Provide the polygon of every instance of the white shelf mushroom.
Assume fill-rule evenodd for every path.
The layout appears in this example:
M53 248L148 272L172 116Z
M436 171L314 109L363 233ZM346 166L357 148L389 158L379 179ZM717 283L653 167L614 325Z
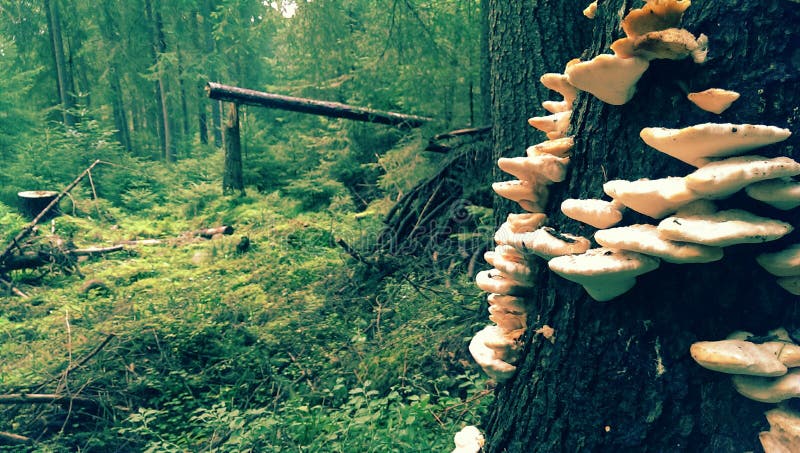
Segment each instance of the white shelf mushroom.
M683 206L700 198L698 194L689 189L684 178L680 177L669 177L651 180L645 178L634 181L618 180L607 181L603 186L604 192L618 202L631 209L653 218L658 219L675 212Z
M703 110L718 114L720 114L729 108L740 96L738 92L715 88L710 88L703 91L688 93L687 99Z
M581 90L588 92L607 104L620 105L627 103L634 95L636 88L636 84L643 74L649 68L649 61L638 57L622 58L615 55L601 54L589 61L576 63L568 66L565 71L569 83Z
M560 157L549 154L541 154L532 156L525 156L510 158L500 158L497 163L499 168L503 171L521 180L534 181L539 181L546 184L554 182L560 182L564 180L570 159L567 157Z
M659 233L663 238L672 240L719 247L747 243L759 243L779 239L793 230L793 226L785 222L758 216L743 210L732 209L704 215L676 215L662 220L658 226Z
M742 395L752 400L767 403L777 403L792 398L800 397L800 369L795 369L782 376L775 378L741 375L734 375L732 378L735 389Z
M780 251L772 253L764 253L757 256L755 261L771 274L780 277L800 276L800 244L795 244Z
M477 333L471 340L468 348L473 358L488 376L500 382L510 379L516 371L516 366L497 358L494 350L487 346L487 341L492 342L496 335L496 326L488 326Z
M800 183L789 178L781 178L779 179L772 179L755 183L747 186L745 190L748 196L782 210L790 210L800 206Z
M620 222L623 217L622 210L624 207L621 203L614 201L608 201L597 199L565 199L561 205L561 211L568 217L596 228L607 228Z
M632 251L657 257L667 262L683 264L688 263L706 263L720 260L723 256L722 248L672 241L660 237L657 226L646 224L638 224L628 226L596 231L595 236L596 242L605 247Z
M553 155L559 157L569 157L569 152L574 145L574 137L563 137L557 139L545 141L527 148L526 153L529 157L546 154Z
M784 408L775 408L764 413L770 426L770 431L759 433L759 439L766 453L792 453L800 443L800 414Z
M785 375L787 371L787 367L778 358L782 346L776 342L757 344L741 339L733 338L719 341L707 341L697 342L691 345L690 352L692 357L698 364L707 369L730 374L773 377Z
M792 159L787 157L768 158L755 155L733 157L707 164L685 177L686 185L689 189L699 194L703 197L715 199L724 198L740 190L750 184L761 181L792 176L800 174L800 164Z
M455 449L450 453L479 453L481 450L485 442L484 436L476 426L466 426L457 433L454 436Z
M791 131L773 126L761 125L704 123L680 129L672 129L657 127L649 127L641 130L640 136L645 143L659 151L694 166L699 167L707 163L709 158L724 157L741 154L752 149L786 140L791 135Z
M610 300L628 291L635 285L637 276L656 269L659 265L659 259L633 252L603 248L596 248L579 255L567 255L551 259L548 263L550 269L564 278L582 285L589 295L597 301L605 301Z

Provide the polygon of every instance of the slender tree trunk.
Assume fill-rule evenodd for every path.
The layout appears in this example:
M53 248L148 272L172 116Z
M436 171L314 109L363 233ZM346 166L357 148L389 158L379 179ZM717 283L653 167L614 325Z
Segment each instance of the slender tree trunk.
M117 130L116 135L118 140L126 150L130 151L132 146L127 116L119 74L115 66L110 69L109 79L113 98L112 103L115 125Z
M176 50L178 69L178 78L180 90L180 95L182 118L182 132L183 137L190 137L190 123L187 99L187 92L185 86L185 73L183 65L183 56L179 44L176 43Z
M491 115L491 107L492 103L491 99L490 66L489 43L489 0L480 0L480 57L480 81L479 85L480 95L480 125L482 126L491 124L492 120Z
M58 0L44 0L44 6L48 24L48 29L53 57L58 91L62 110L62 118L65 125L70 126L74 124L74 119L71 112L74 106L74 101L71 91L71 86L64 49L61 25L61 18L58 6Z
M215 8L215 4L214 0L206 0L203 2L204 32L204 39L206 55L213 55L215 50L215 44L213 36L213 28L211 14ZM211 102L211 106L212 132L215 146L219 147L223 145L222 128L222 111L220 102ZM218 74L214 68L213 63L209 67L208 77L210 82L218 82Z
M237 191L243 195L245 190L243 179L242 161L238 104L231 102L230 107L228 120L225 129L225 164L223 178L223 192L228 193Z
M800 304L754 262L755 255L799 242L796 234L775 243L726 247L724 260L707 264L677 265L662 263L660 268L639 278L633 290L612 301L601 303L590 299L582 288L551 273L541 260L535 290L531 297L526 349L515 376L500 387L490 415L485 421L488 452L659 452L672 451L707 452L760 451L758 432L767 428L763 412L775 405L755 403L734 392L729 376L703 369L690 358L689 347L694 341L722 339L737 329L760 334L780 326L795 330L800 324ZM790 127L800 119L800 81L791 62L797 48L786 32L800 21L800 5L774 0L734 0L725 2L694 2L684 17L683 26L695 34L704 33L710 37L709 62L699 66L690 61L654 61L638 85L638 93L626 106L609 106L582 92L572 115L571 133L576 137L567 181L553 186L547 208L553 228L590 237L595 230L558 214L558 206L564 198L600 198L604 180L683 176L693 169L648 147L637 137L644 126L682 127L705 122L751 123ZM495 152L499 155L524 155L525 146L545 140L520 132L526 116L545 114L538 104L540 90L531 84L543 70L562 72L564 63L582 52L562 46L580 39L581 30L592 30L593 35L584 59L608 52L608 45L619 36L620 15L641 2L614 0L601 2L594 22L579 16L585 2L555 0L524 2L490 1ZM713 87L735 90L743 96L721 117L700 110L686 100L684 86L693 92ZM737 207L798 225L798 211L780 212L738 195L720 202L723 208ZM799 156L797 135L758 154ZM553 344L532 332L546 324L556 329ZM650 219L629 211L623 223L655 223ZM545 68L539 68L538 55L545 55ZM525 42L531 35L540 39Z

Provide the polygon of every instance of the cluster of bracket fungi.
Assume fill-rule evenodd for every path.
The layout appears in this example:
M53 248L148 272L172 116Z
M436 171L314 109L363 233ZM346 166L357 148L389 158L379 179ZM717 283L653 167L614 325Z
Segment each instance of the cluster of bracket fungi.
M528 124L546 133L548 140L528 148L524 157L500 158L498 168L518 179L492 184L496 194L518 203L525 213L511 214L495 233L496 248L484 256L493 269L477 274L477 285L488 294L490 320L494 322L476 334L468 347L475 360L489 376L501 383L514 375L528 316L525 300L533 285L532 262L543 257L553 272L580 285L597 301L609 301L633 288L639 275L658 269L661 260L672 263L707 263L722 259L724 247L746 243L759 243L779 239L794 230L791 224L738 209L716 210L713 200L724 199L743 189L750 197L785 211L800 206L800 183L791 178L800 174L800 164L789 157L768 158L745 152L788 139L790 130L764 125L703 123L679 129L647 127L639 135L648 146L698 168L690 174L656 179L606 181L602 190L612 199L567 199L560 205L564 215L598 229L594 235L595 249L589 239L547 227L546 203L550 185L565 180L574 138L567 136L573 104L579 91L585 91L608 104L623 105L634 96L637 81L648 68L650 60L692 58L698 65L706 61L708 39L677 27L691 0L645 0L645 6L630 11L620 25L627 36L611 44L612 54L601 54L588 61L571 60L562 74L546 73L540 79L544 86L563 95L563 100L542 102L549 115L530 119ZM761 339L739 331L724 341L695 343L690 350L693 358L705 368L734 374L734 386L745 397L764 402L777 402L800 396L800 349L782 328ZM778 407L766 413L771 429L759 436L766 453L788 451L800 444L800 414ZM757 261L790 293L800 295L800 243L781 251L759 255ZM688 94L688 99L703 110L720 114L739 97L738 93L715 87L701 92ZM655 219L658 223L613 227L622 221L625 208ZM477 452L484 441L460 442L454 453ZM535 332L554 342L554 330L546 325ZM583 12L590 20L598 9L595 1Z

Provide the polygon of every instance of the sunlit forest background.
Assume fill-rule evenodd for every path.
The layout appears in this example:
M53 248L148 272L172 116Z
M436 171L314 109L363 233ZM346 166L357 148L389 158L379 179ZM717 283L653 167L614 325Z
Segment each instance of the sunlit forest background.
M493 231L490 188L473 174L488 144L473 134L430 151L430 139L440 133L487 124L481 89L481 12L478 0L323 0L288 2L249 0L103 0L0 0L0 238L13 254L41 257L46 263L13 270L0 258L0 451L94 452L155 451L447 451L460 427L477 422L491 400L491 391L466 351L467 340L485 321L485 305L470 278ZM249 106L240 106L245 193L223 193L224 126L231 104L209 100L204 89L209 81L258 90L434 118L425 128L408 129ZM60 203L61 214L43 222L15 246L13 239L31 220L16 194L33 190L61 191L96 160L100 161ZM386 220L416 202L423 210L394 222L411 224L411 233L392 236ZM124 245L111 253L76 256L70 249ZM232 231L206 238L191 232L222 226Z

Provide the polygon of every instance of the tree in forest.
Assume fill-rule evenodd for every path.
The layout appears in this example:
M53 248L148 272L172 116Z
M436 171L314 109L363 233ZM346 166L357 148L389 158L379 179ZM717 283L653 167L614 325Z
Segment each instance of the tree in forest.
M763 413L775 405L753 402L736 393L728 376L703 369L689 356L690 345L701 340L721 340L738 329L761 335L781 326L791 331L800 327L799 302L775 283L775 278L755 263L755 256L799 242L795 233L775 242L726 247L724 259L712 263L678 265L661 262L660 268L639 277L635 288L610 302L596 302L581 287L550 272L544 260L534 269L536 283L528 298L528 329L515 376L499 386L491 413L485 421L486 451L529 452L578 451L760 451L759 432L769 429ZM684 15L680 27L708 37L708 61L698 65L691 60L653 60L638 83L635 96L625 105L609 105L582 91L574 104L568 133L576 138L566 181L552 186L545 210L554 229L591 238L596 229L563 216L558 209L565 198L604 198L603 182L687 175L695 168L645 145L638 136L643 127L681 128L702 123L765 124L791 129L798 123L800 77L796 71L797 41L790 31L800 18L800 4L780 0L715 2L696 0ZM540 0L521 2L489 1L494 158L524 155L526 147L545 140L525 123L527 117L544 115L539 102L554 98L538 82L544 72L560 73L571 58L589 59L609 51L610 44L622 36L620 17L643 3L623 0L599 1L593 22L581 15L587 1ZM701 110L686 99L687 93L709 88L722 88L740 93L742 97L720 116ZM717 202L719 209L737 208L798 225L798 211L779 211L739 193ZM797 157L798 134L779 144L758 149L755 155ZM654 223L653 219L629 210L623 224ZM522 211L505 202L498 203L496 215L503 222L506 213ZM555 329L550 342L536 331L546 325Z

